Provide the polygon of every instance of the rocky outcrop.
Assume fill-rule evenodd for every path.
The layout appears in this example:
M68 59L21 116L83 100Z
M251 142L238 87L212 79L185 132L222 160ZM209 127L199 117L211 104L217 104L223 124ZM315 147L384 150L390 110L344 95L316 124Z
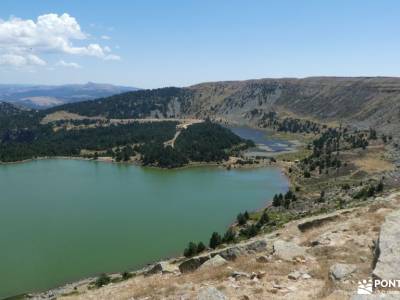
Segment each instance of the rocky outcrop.
M148 275L147 276L159 273L164 273L162 274L169 273L179 273L180 271L177 265L164 261L163 262L159 262L152 266L149 270L144 272L144 275Z
M218 255L227 260L232 261L236 259L240 256L245 254L243 247L235 246L234 247L230 247L222 250L216 253L215 255Z
M297 257L304 256L305 256L305 252L306 248L298 245L292 242L288 242L281 240L276 240L273 245L274 255L275 255L281 259L286 260L291 260Z
M260 239L246 244L244 247L247 252L252 251L257 252L261 252L266 250L267 248L267 240L265 239Z
M179 268L180 272L185 273L191 272L197 269L205 262L211 258L210 255L205 255L207 256L201 256L193 257L183 262L179 265Z
M314 227L322 225L324 223L335 220L339 217L340 213L338 212L328 214L324 215L319 215L308 218L305 219L299 222L298 226L299 230L303 232Z
M375 253L376 257L376 265L374 270L373 275L379 278L388 280L393 279L399 279L400 261L400 210L398 210L386 216L385 221L381 227L380 233Z
M256 253L264 251L267 249L267 240L264 238L260 238L252 241L227 247L222 249L216 250L208 254L202 256L198 256L190 258L180 264L179 267L180 272L184 273L191 272L197 269L201 266L206 262L210 260L209 264L225 261L234 261L239 257L251 253Z

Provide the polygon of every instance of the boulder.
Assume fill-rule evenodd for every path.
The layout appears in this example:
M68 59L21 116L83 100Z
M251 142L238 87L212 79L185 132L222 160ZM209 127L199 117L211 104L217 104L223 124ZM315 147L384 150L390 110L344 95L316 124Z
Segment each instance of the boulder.
M227 300L228 298L220 291L214 287L206 287L201 289L200 290L198 294L197 299L198 300Z
M249 274L244 272L238 271L234 271L233 273L232 271L231 277L235 278L236 279L245 277L243 278L249 278L252 276Z
M327 222L332 221L338 218L340 214L339 212L335 212L333 213L327 214L310 217L302 220L298 225L298 229L303 232L314 227L316 227L322 225L322 224Z
M184 273L191 272L197 269L205 262L210 259L210 256L208 255L206 256L201 256L193 257L183 262L179 265L179 269L181 273Z
M215 267L218 267L223 265L227 263L227 261L219 255L215 255L215 256L203 263L200 267L200 269Z
M357 269L355 265L346 264L338 263L333 265L330 268L330 277L335 280L342 280L346 278Z
M384 223L382 224L379 236L375 253L375 259L376 263L375 267L373 271L373 275L380 279L391 280L399 279L400 261L400 210L398 210L386 216Z
M227 260L232 261L245 254L245 250L242 247L236 246L228 248L222 250L218 252L216 252L216 255L220 255L223 258Z
M256 256L256 261L260 263L268 263L270 260L268 256L262 255L257 257Z
M288 242L281 240L276 240L273 245L274 255L275 255L281 259L286 260L291 260L296 257L301 256L305 256L305 252L306 248L298 245L292 242Z
M288 274L288 278L294 280L300 279L299 278L303 275L298 271L293 271L295 272L290 272L292 273Z
M150 275L158 273L178 273L180 272L178 266L165 261L161 261L163 262L159 262L154 265L148 270L143 274L149 276Z
M248 251L261 252L266 250L267 248L267 241L263 239L259 240L257 240L249 243L245 245L245 250Z

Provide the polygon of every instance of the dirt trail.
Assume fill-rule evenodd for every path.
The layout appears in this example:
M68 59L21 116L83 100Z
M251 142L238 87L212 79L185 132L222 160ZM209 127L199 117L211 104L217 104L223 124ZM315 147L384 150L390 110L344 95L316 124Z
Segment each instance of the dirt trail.
M196 119L180 119L181 123L177 125L177 130L173 138L173 139L170 140L165 142L164 145L165 146L170 146L173 148L174 148L175 142L178 137L182 131L183 129L187 129L191 125L204 122L204 120Z

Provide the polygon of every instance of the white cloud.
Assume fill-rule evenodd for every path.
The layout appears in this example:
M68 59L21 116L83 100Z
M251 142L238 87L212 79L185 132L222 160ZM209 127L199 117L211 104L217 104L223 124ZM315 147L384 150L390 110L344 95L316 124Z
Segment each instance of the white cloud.
M45 59L38 57L47 53L66 54L70 55L91 56L106 60L120 60L119 56L110 53L111 49L94 43L85 45L84 41L88 38L88 34L84 33L76 19L65 12L63 15L51 14L47 14L39 16L36 21L28 19L22 19L13 17L5 21L0 19L0 64L6 64L15 66L32 65L46 65ZM80 45L75 45L77 41Z
M112 60L117 61L121 60L120 56L111 54L109 55L108 55L103 59L108 60Z
M5 55L0 55L0 65L12 66L17 68L31 66L43 66L47 64L45 61L40 58L36 56L31 54L24 55L7 54L3 54Z
M73 68L78 69L83 68L78 63L72 62L65 62L64 60L60 60L60 61L56 63L56 66L59 66Z
M111 40L111 37L107 35L103 35L102 34L101 39L106 40Z

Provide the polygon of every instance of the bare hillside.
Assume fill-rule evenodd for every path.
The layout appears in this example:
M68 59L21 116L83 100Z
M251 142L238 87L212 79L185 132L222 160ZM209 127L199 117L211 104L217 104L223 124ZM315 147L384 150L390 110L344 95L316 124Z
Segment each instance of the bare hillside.
M337 77L312 77L303 79L266 79L243 81L205 83L189 87L193 92L193 97L190 107L190 113L201 115L212 115L232 120L251 119L255 116L260 116L262 112L276 111L284 115L294 115L300 117L309 117L323 121L344 121L366 127L377 127L394 134L399 125L400 109L400 78L378 77L359 77L355 78ZM256 115L254 110L258 110Z

